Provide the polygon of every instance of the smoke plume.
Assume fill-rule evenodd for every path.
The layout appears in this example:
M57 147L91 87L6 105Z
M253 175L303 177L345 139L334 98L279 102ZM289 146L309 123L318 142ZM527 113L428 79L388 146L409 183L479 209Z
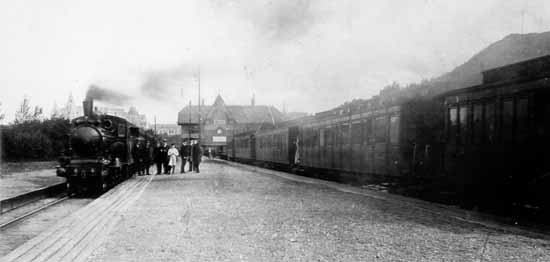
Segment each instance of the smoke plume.
M93 84L89 86L89 87L86 93L86 101L91 99L117 105L125 104L129 103L132 98L128 95L104 88L103 88Z

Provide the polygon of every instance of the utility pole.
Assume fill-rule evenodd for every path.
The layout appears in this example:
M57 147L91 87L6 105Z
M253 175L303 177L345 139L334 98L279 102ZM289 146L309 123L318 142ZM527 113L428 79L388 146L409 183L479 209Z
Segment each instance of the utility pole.
M191 113L192 109L191 111L191 100L189 100L189 120L188 125L189 123L188 128L188 143L191 144L191 128L192 124L190 123L192 122L191 115L192 117Z
M198 136L198 141L200 147L201 139L201 97L200 93L201 75L200 66L199 64L198 71L198 127L199 131Z
M157 130L156 119L156 115L154 115L154 130L156 136L157 134Z

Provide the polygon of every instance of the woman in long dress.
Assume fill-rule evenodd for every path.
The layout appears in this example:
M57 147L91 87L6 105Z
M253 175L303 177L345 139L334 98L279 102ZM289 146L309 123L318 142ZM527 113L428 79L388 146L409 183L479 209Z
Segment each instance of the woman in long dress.
M177 159L179 155L179 152L175 146L175 144L171 144L171 146L169 150L168 151L169 162L168 164L170 168L168 172L174 174L175 172L175 168L177 163Z

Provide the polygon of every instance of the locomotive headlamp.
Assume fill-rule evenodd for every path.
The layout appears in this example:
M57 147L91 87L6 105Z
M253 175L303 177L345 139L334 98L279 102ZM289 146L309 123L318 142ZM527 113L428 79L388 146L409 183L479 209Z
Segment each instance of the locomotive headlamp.
M95 169L93 168L91 168L90 171L91 174L94 174L95 173Z

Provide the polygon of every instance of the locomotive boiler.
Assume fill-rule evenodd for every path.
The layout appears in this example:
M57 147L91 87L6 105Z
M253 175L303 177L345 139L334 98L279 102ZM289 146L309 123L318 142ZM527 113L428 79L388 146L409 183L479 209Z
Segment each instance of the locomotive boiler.
M57 175L66 178L69 193L98 192L104 192L133 175L139 166L132 158L132 151L137 143L143 143L148 140L153 140L152 136L147 136L144 131L123 118L111 115L94 113L93 100L87 100L83 102L84 115L71 120L71 125L69 147L60 159L57 169Z

